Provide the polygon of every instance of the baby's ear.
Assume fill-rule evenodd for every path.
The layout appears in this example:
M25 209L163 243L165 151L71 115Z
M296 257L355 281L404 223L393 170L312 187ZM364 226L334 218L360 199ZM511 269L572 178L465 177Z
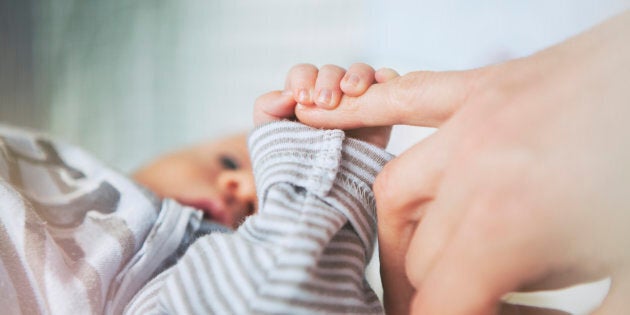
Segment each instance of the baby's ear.
M254 124L257 126L266 123L286 119L295 119L295 114L294 112L296 104L292 91L273 91L268 93L264 94L257 98L254 105Z

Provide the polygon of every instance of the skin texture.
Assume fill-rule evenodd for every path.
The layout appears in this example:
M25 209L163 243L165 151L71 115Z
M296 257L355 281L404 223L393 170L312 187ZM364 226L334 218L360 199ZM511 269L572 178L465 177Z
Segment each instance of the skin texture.
M257 100L255 108L255 124L286 118L294 118L295 107L310 106L312 110L322 106L328 108L328 104L322 105L312 102L307 105L297 103L302 96L300 91L317 91L322 85L330 88L337 87L336 93L341 93L339 100L349 97L354 97L362 95L374 84L384 83L399 76L394 70L386 68L375 71L366 64L359 63L352 65L344 75L330 75L326 73L327 69L338 71L339 67L324 66L320 70L310 64L300 64L293 67L288 73L286 91L276 91L263 95ZM386 252L381 251L381 266L385 288L394 288L385 291L385 298L389 314L406 314L409 310L409 301L412 297L413 289L406 279L405 269L392 263L388 257L400 257L404 258L404 254L391 256ZM389 138L389 128L371 128L367 127L350 130L349 134L367 141L372 138L371 143L385 147ZM560 311L514 305L502 304L499 312L504 315L525 315L529 314L548 315L567 314ZM396 245L400 244L397 239L393 239L391 244ZM385 248L391 250L391 246ZM347 79L354 76L352 80ZM352 81L353 85L347 82Z
M245 134L240 134L223 138L216 141L204 143L162 156L133 173L133 178L139 183L145 186L161 197L173 198L183 204L203 210L205 218L211 219L229 227L236 228L249 215L256 212L256 196L251 164L248 153Z
M361 96L373 83L383 83L400 76L394 70L385 68L376 71L369 65L362 63L357 63L350 66L348 71L338 66L326 65L319 69L315 66L310 64L298 64L291 68L287 75L284 91L272 91L261 96L256 101L254 111L254 124L258 125L268 122L283 119L295 119L296 108L334 108L343 98ZM382 126L372 126L364 128L345 128L347 136L355 138L371 143L384 149L389 141L391 130L391 124Z
M382 271L387 311L393 314L493 314L499 312L500 298L511 290L550 289L611 276L612 284L610 293L596 314L624 314L630 307L630 246L630 199L627 187L630 179L630 134L627 127L630 73L630 13L626 12L595 28L565 42L529 57L475 70L454 72L414 72L371 86L360 96L343 95L338 104L296 106L295 116L301 121L317 127L350 129L404 124L439 127L438 131L388 164L375 183L378 213Z

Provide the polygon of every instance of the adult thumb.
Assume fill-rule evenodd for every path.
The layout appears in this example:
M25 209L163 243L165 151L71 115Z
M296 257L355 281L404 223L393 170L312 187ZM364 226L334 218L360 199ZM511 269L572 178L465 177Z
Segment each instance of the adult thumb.
M301 122L315 127L349 129L400 124L433 127L438 127L447 120L474 95L486 72L484 67L475 70L439 72L422 71L412 72L385 82L374 84L362 95L357 97L343 96L338 107L334 109L326 109L314 106L298 105L296 109L296 116Z

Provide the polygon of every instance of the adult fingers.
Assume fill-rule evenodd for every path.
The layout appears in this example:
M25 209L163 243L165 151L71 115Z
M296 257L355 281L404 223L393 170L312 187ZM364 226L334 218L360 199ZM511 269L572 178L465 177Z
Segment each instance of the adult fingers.
M314 90L313 99L314 103L318 106L331 109L337 106L341 97L342 93L340 86L340 82L345 73L345 69L334 65L326 65L321 67L317 76Z
M416 144L388 163L375 180L374 186L377 202L377 206L382 205L381 209L388 211L385 218L392 216L392 219L397 219L410 208L433 198L440 183L440 179L446 166L450 159L452 143L442 129L438 131Z
M496 232L501 231L506 232L504 226L499 222L474 227L471 225L481 223L481 220L467 220L461 222L450 236L441 255L422 279L414 279L413 282L418 291L413 301L412 314L442 314L446 315L465 314L496 314L501 297L529 280L539 278L545 271L544 257L535 254L536 246L527 247L519 246L531 238L527 233L516 236ZM415 259L408 259L409 268L413 268ZM503 234L507 240L496 239L497 234ZM412 242L409 249L421 250ZM489 234L487 228L491 229Z
M557 234L557 221L547 215L543 215L544 220L531 209L523 206L522 199L513 192L523 188L521 182L513 179L525 176L521 170L513 170L513 164L521 165L523 161L511 155L499 155L495 152L483 154L468 152L459 160L453 159L442 178L434 201L426 210L426 214L416 231L409 247L406 263L408 276L418 292L411 310L420 314L495 314L501 297L525 284L539 280L551 272L571 265L575 260L573 254L558 258L554 253L567 251L566 244ZM502 197L511 194L511 199ZM491 174L502 174L498 178ZM491 166L492 172L485 172Z
M410 301L414 290L407 278L405 271L405 260L409 242L419 221L421 221L426 207L431 201L439 182L446 158L448 142L442 140L439 131L417 144L389 163L378 176L374 186L376 197L379 224L378 229L381 271L381 276L383 281L385 306L388 314L407 314Z
M254 124L258 125L269 122L293 117L296 103L291 92L292 91L272 91L257 98L254 107Z
M477 89L487 71L483 68L469 71L439 72L413 72L370 87L361 96L353 97L346 95L342 97L339 106L332 110L316 107L300 106L296 107L296 114L299 119L307 124L317 127L351 129L372 126L381 126L401 124L436 127L448 120L457 109L474 97Z
M370 66L366 64L362 63L356 63L351 65L346 73L340 83L340 87L343 92L347 95L356 97L362 94L374 83L375 79L375 70Z
M313 105L314 103L313 97L315 85L318 74L318 68L311 64L299 64L292 67L287 75L285 83L285 90L292 91L296 102L305 105Z

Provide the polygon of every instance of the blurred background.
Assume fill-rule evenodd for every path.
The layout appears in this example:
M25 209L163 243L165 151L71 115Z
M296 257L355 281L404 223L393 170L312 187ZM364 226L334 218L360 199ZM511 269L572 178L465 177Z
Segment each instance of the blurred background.
M296 63L308 62L319 66L329 63L345 66L361 61L377 67L389 66L403 73L415 70L448 70L472 68L528 55L579 32L630 6L629 0L434 1L319 0L0 0L0 122L41 130L83 147L120 171L129 172L156 155L192 143L251 128L252 105L257 96L270 90L282 89L286 72ZM423 128L395 127L390 149L398 154L433 130Z
M266 0L0 0L0 121L42 130L81 146L123 172L129 172L157 154L191 143L250 128L252 104L257 96L270 90L283 88L285 74L293 64L304 62L320 65L330 63L346 66L361 61L380 67L392 67L403 73L414 70L438 70L471 68L526 55L570 36L627 7L629 0L482 1ZM397 153L431 131L415 128L397 128L390 149Z

